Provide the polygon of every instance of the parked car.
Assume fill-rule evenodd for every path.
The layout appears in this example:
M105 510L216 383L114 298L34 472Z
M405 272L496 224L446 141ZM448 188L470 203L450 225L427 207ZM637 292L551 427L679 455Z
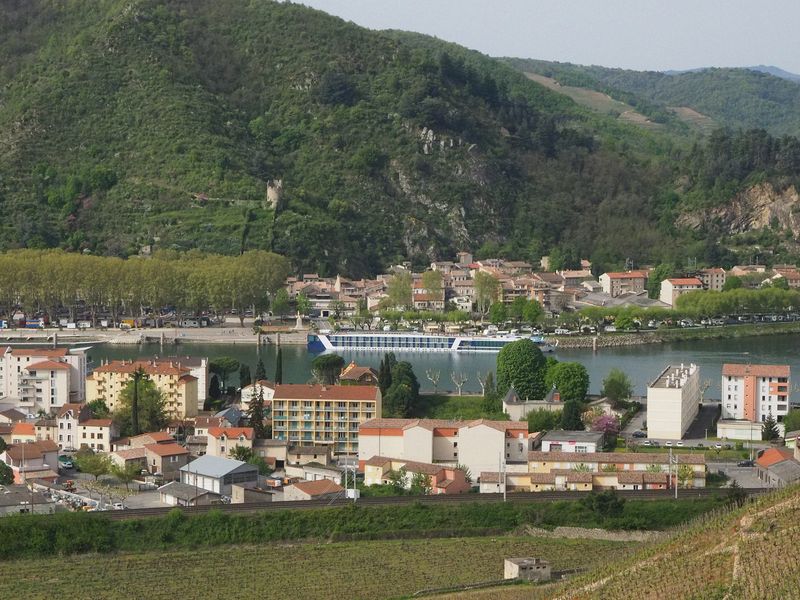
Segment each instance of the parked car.
M716 443L714 446L715 449L717 450L721 450L723 446L722 445L721 443Z
M744 460L737 463L737 466L742 467L752 467L755 465L754 461L750 460Z
M648 435L642 431L638 430L636 431L634 431L632 435L635 438L644 438Z
M652 444L653 443L649 440L645 440L642 444L644 446L651 446Z
M679 441L675 443L676 447L683 447L684 445L682 441Z
M124 510L126 507L121 502L117 502L113 504L113 509L116 510Z

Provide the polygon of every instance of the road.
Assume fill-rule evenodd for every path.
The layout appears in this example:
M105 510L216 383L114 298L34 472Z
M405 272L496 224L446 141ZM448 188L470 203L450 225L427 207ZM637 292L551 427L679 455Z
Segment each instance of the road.
M757 477L757 471L755 467L738 467L735 463L725 462L708 462L707 467L709 472L717 472L721 471L729 477L731 482L735 479L739 485L744 488L764 488L768 487Z

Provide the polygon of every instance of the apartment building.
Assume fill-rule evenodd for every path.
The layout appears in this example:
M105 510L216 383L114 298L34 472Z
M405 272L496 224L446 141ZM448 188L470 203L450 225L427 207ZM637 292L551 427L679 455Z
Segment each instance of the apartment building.
M7 347L0 357L0 397L4 397L26 412L35 413L41 410L49 414L57 412L64 404L82 401L85 397L85 386L86 360L85 349L49 348L13 348Z
M706 473L705 455L701 454L677 454L673 456L674 464L670 464L670 454L634 453L576 453L531 451L528 456L528 471L531 476L531 491L542 491L564 489L589 490L596 489L640 490L673 487L676 483L682 487L705 487ZM688 471L681 468L688 465ZM583 479L574 477L579 474Z
M300 446L331 445L335 454L353 454L358 452L359 428L363 423L381 416L381 393L379 387L356 385L283 384L276 386L272 401L273 439L284 440Z
M704 289L714 291L722 291L724 287L727 278L725 270L721 268L708 268L697 271L697 277L702 282Z
M497 470L501 462L510 470L525 470L528 447L528 427L526 421L493 421L482 419L471 421L458 421L427 419L374 419L363 424L359 432L359 464L362 469L368 460L376 456L421 463L464 466L475 480L482 471Z
M703 290L704 288L702 281L698 278L694 277L688 278L674 278L666 279L661 282L660 295L659 297L660 301L674 307L678 297L684 294L692 291Z
M209 388L209 362L208 357L184 356L179 357L159 358L151 359L158 364L176 364L189 369L189 374L197 379L197 410L201 412L207 399L207 395Z
M111 418L105 418L103 419L88 419L78 422L77 429L77 443L76 448L87 447L99 452L107 452L111 450L111 440L118 436L117 430Z
M669 365L647 386L647 419L648 437L660 439L680 440L698 414L701 398L699 368L694 364Z
M81 421L85 421L91 418L91 413L86 404L74 403L69 403L62 406L57 416L57 437L56 441L59 450L68 449L77 449L80 447L79 438L79 425Z
M627 292L639 293L646 290L648 275L647 271L640 270L638 271L616 272L604 273L598 278L603 292L615 297Z
M165 411L171 419L183 419L197 415L198 399L198 379L191 374L191 369L180 362L166 361L145 361L117 360L106 362L94 370L86 379L86 395L89 402L99 399L104 400L109 409L113 412L121 406L121 394L132 378L133 373L138 369L142 369L163 395Z
M732 364L723 364L721 385L722 395L722 420L744 420L753 423L761 423L771 413L780 424L790 408L790 367L786 365L766 365Z

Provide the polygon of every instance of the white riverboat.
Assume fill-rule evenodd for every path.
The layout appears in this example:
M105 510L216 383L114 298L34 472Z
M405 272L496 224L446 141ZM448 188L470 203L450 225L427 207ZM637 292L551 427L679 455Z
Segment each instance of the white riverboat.
M319 333L308 334L308 349L313 352L335 352L341 350L433 352L499 352L506 344L525 338L517 335L446 335L419 333L386 332L351 332ZM542 352L552 352L556 349L540 336L530 336L531 340L538 345Z

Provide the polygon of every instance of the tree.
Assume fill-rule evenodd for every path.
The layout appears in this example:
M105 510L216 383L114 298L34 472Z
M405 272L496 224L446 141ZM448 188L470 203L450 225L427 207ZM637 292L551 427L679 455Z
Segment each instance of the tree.
M288 291L284 288L280 288L272 297L272 311L273 315L279 316L282 320L285 315L289 313L290 307L290 303Z
M727 276L724 284L723 285L722 291L725 292L732 290L739 289L743 287L743 282L741 278L737 276Z
M276 354L275 372L274 379L274 384L282 384L282 349L279 347Z
M581 419L581 404L574 400L572 400L565 403L562 411L561 424L562 429L570 431L582 431L585 429Z
M392 470L387 473L387 479L390 485L396 494L400 495L405 492L405 484L407 472L405 468L401 467L399 470Z
M431 493L432 489L432 480L430 475L418 472L413 474L411 481L409 490L412 495L427 495Z
M429 270L422 273L422 283L423 287L429 295L437 297L442 297L443 285L443 278L441 272L433 270Z
M151 380L147 379L137 386L130 380L120 395L120 406L112 416L122 437L135 435L139 432L149 432L161 430L168 422L166 415L163 396ZM134 389L138 389L138 422L134 432L132 405Z
M254 430L255 437L259 439L263 439L267 437L267 428L264 423L264 392L262 387L258 383L258 393L251 399L247 412L250 425Z
M378 378L379 386L381 393L385 395L392 382L392 370L397 363L394 353L390 352L385 354L380 364Z
M314 358L311 364L312 374L318 382L327 385L333 385L337 382L345 363L344 358L337 354L323 354Z
M255 371L255 381L260 381L267 380L267 376L265 367L262 358L259 356Z
M14 483L14 474L12 468L8 466L5 462L0 461L0 485L10 485Z
M109 473L112 465L111 460L106 454L96 454L90 450L81 450L76 454L75 463L79 470L94 476L95 481L102 475Z
M434 390L434 394L437 394L438 383L440 379L440 371L432 369L426 369L426 378L432 383Z
M228 376L238 370L240 365L239 361L233 357L225 356L214 358L209 363L209 368L210 372L218 376L221 386L223 390L227 389L227 382Z
M544 314L543 308L539 302L535 300L529 300L525 306L523 312L523 317L524 321L531 324L536 324L541 319Z
M497 391L502 397L512 384L522 400L540 400L544 398L546 391L544 379L545 375L546 361L541 351L535 343L529 339L522 339L505 345L498 354L496 363L497 383Z
M609 400L614 408L618 408L621 403L632 395L633 391L633 386L627 375L619 369L613 367L603 382L603 387L600 393Z
M4 452L6 450L7 446L7 444L3 438L0 438L0 453Z
M252 449L242 446L237 445L229 451L229 456L231 459L238 460L244 462L248 462L252 458L254 454Z
M690 487L690 483L691 484L694 477L693 469L689 465L685 464L680 464L677 470L677 478L680 486L684 488Z
M311 303L309 299L303 292L299 292L296 296L295 302L296 306L297 314L304 316L310 315Z
M419 384L410 363L403 361L396 363L392 369L391 376L391 383L383 399L383 409L386 416L403 418L412 415L419 401Z
M239 371L240 387L244 387L251 384L252 380L251 373L249 365L241 364Z
M785 430L788 434L788 432L800 430L800 409L795 408L790 410L784 418L783 422Z
M747 493L735 479L731 483L727 495L727 500L732 504L738 507L742 507L747 499Z
M216 374L213 374L210 380L209 387L209 397L214 400L219 400L221 394L221 390L219 378Z
M781 436L775 419L770 410L762 426L762 441L771 441L779 438Z
M658 299L660 295L661 282L673 276L675 269L672 264L662 263L652 269L648 276L647 290L649 298L654 299Z
M412 306L412 280L411 273L404 271L400 271L393 276L387 283L387 295L385 303L387 308L395 309L398 308L407 308Z
M618 497L614 490L608 490L601 492L592 492L579 501L586 508L603 518L620 517L624 511L625 499Z
M458 395L462 397L462 389L464 385L468 379L468 374L464 373L452 371L451 374L451 380L457 388Z
M492 275L483 271L478 271L474 277L474 287L478 311L483 315L491 303L498 299L501 290L499 280Z
M130 385L132 385L131 401L130 404L131 410L130 429L132 437L140 433L139 406L139 391L140 383L143 379L147 381L147 376L142 367L139 367L132 373Z
M129 490L129 484L140 474L141 466L135 462L128 462L121 466L113 463L110 467L110 472L119 482L124 484L127 490Z
M507 319L507 313L505 304L501 302L495 302L490 305L489 311L489 318L492 323L498 325L504 323Z
M538 409L530 411L527 415L528 427L530 433L554 430L559 427L562 417L562 411L553 411L546 409Z
M110 411L104 399L99 398L87 403L87 407L88 407L91 413L93 418L106 418L110 415Z
M577 401L584 402L589 386L589 376L587 370L582 364L575 362L561 362L548 367L545 377L545 382L548 389L555 386L559 393L562 401L576 400Z

